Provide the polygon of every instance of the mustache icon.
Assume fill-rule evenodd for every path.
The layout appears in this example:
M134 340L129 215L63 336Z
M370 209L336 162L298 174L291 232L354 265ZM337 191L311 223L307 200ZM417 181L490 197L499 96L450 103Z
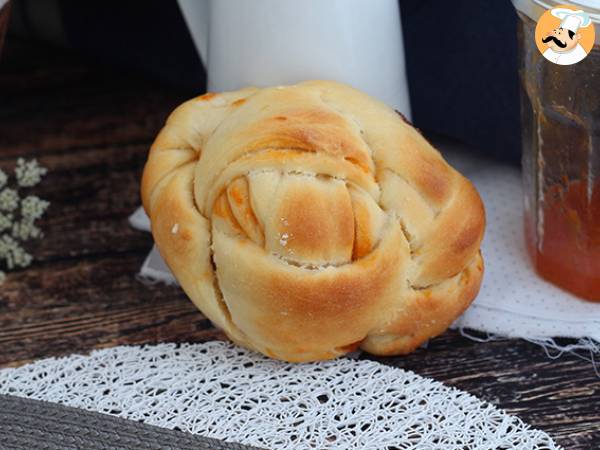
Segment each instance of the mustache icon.
M542 42L545 43L552 41L559 47L562 48L564 48L568 45L557 38L555 36L551 36L551 35L544 38L542 38Z

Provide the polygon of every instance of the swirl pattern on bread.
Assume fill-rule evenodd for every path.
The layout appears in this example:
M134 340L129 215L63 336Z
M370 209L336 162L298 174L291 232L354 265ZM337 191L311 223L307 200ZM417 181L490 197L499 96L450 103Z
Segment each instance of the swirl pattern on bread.
M484 266L479 250L485 223L483 204L473 185L445 162L441 155L402 117L384 104L348 86L333 82L312 81L290 86L207 94L182 104L171 115L152 146L142 179L142 196L157 247L188 296L207 317L236 343L276 358L295 362L331 358L359 348L380 355L409 353L432 336L440 335L468 306L478 293Z

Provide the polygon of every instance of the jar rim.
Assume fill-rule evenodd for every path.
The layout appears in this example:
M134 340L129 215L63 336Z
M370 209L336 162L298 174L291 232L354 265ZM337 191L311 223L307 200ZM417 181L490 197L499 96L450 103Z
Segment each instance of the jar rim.
M526 15L537 22L543 13L550 9L559 5L567 5L576 7L580 7L589 15L592 22L597 26L596 31L595 44L600 46L600 2L597 0L512 0L513 6L520 12Z

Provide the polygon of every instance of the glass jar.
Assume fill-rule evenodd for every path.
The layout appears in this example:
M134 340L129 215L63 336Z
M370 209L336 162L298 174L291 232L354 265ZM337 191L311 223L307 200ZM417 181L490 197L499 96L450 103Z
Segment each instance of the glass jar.
M525 234L528 250L537 271L543 278L587 300L600 301L600 25L600 7L589 0L570 1L513 0L519 16L518 32L521 105ZM546 60L538 50L534 36L537 19L547 10L559 4L577 6L589 13L596 30L596 40L593 49L583 61L572 65L556 65Z

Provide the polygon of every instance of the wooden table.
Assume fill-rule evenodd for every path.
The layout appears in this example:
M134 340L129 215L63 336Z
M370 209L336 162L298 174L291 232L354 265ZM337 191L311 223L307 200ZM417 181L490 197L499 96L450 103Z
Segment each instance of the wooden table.
M139 180L149 146L168 114L179 102L195 94L156 84L138 75L100 66L75 54L9 39L0 63L0 168L11 171L18 157L36 157L50 172L35 192L52 203L41 225L46 237L30 246L36 260L30 268L11 273L0 289L0 366L16 366L40 357L59 355L118 345L170 341L201 341L223 338L186 298L179 288L161 285L145 286L134 277L153 243L149 234L130 229L126 218L139 204ZM504 340L477 344L452 330L431 341L428 347L406 357L378 359L384 363L411 370L469 392L523 418L527 422L550 433L565 449L600 449L600 380L590 363L568 354L552 361L540 347L521 340Z

